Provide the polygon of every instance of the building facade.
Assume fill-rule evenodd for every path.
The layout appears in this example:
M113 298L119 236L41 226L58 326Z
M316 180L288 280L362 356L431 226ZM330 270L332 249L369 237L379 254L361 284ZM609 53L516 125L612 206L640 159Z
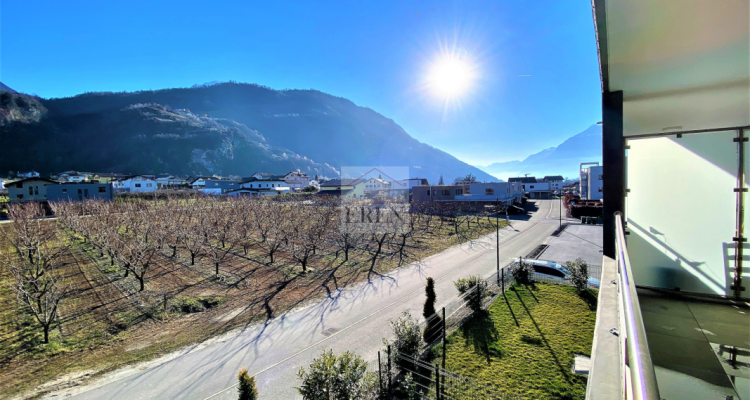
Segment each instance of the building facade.
M109 201L113 200L114 192L111 183L98 183L88 182L81 183L75 182L47 185L47 200L55 202L64 201L102 200Z
M43 178L33 177L11 182L6 182L5 186L8 191L8 196L10 201L38 201L47 200L47 186L52 185L57 185L58 182Z
M151 192L157 190L158 186L155 180L142 175L137 175L135 176L130 176L122 178L112 182L113 187L115 191L134 193L139 192Z

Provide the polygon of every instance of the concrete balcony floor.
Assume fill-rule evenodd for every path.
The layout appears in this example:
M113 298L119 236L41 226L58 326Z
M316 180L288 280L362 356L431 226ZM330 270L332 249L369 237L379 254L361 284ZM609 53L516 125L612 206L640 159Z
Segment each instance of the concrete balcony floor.
M723 400L732 399L750 400L750 306L743 302L716 302L663 294L652 291L639 289L638 294L647 336L661 397L666 400L713 399Z

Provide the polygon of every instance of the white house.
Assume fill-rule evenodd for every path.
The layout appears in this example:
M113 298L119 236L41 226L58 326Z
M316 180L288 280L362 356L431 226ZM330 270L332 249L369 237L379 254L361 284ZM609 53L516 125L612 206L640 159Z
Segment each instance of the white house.
M564 178L561 176L546 176L540 181L542 182L546 182L550 184L550 190L554 192L558 192L562 190L564 183Z
M365 192L368 192L391 189L391 182L389 182L380 178L375 178L373 177L368 179L361 182L357 182L357 184L362 183L364 187ZM406 189L405 185L403 188Z
M280 177L276 177L276 179L271 179L267 180L263 179L252 178L243 182L239 184L241 188L259 191L264 190L274 190L283 192L287 192L291 190L287 183Z
M546 182L537 182L535 183L526 183L525 185L526 189L525 190L529 193L529 197L533 199L550 199L550 183Z
M130 176L122 178L112 182L115 191L126 192L151 192L157 190L157 182L153 179L140 175Z
M176 177L172 175L165 175L167 176L162 176L155 179L157 183L159 188L171 187L183 185L187 184L187 180L184 178Z
M296 171L292 171L283 176L282 179L286 182L287 186L294 190L300 190L308 186L311 180L309 175L298 170Z
M67 176L66 181L70 182L74 182L78 183L86 181L89 177L85 174L75 173Z
M38 177L41 175L37 172L32 170L31 171L25 172L17 172L17 177L22 178L27 178Z

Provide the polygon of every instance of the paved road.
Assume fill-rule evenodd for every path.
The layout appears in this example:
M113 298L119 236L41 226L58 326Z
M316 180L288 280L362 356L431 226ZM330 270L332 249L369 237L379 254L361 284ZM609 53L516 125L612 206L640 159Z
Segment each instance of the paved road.
M495 233L474 242L454 247L431 257L418 264L409 265L370 282L343 289L314 305L292 311L264 324L256 325L150 363L113 372L90 385L58 393L47 398L73 397L77 399L204 399L235 383L239 367L247 368L251 374L257 374L256 379L261 397L269 399L301 399L295 389L298 382L296 375L301 366L306 366L325 349L332 348L336 354L350 349L368 360L376 359L378 349L382 348L382 339L392 337L388 321L407 309L420 318L426 277L436 278L437 307L441 307L458 296L452 281L473 274L489 277L496 269ZM550 235L558 226L559 202L555 200L535 200L538 210L529 217L512 221L512 226L500 231L500 256L501 266L550 239ZM233 388L212 398L217 399L235 399L237 391Z

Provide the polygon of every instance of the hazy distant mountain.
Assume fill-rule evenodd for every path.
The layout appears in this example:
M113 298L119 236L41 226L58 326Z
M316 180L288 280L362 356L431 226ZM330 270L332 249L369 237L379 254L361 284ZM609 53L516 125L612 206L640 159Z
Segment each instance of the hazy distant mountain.
M510 177L527 174L539 177L547 175L560 175L571 178L577 177L580 163L602 161L601 145L602 141L601 125L593 125L584 131L566 140L558 146L543 150L528 157L522 161L517 160L505 162L494 163L485 167L478 166L484 171L493 175L498 178L506 180Z
M18 93L12 89L1 82L0 83L0 92L3 92Z
M212 83L193 88L125 93L88 93L69 98L40 100L47 113L37 122L14 121L0 128L0 140L8 151L0 159L0 171L33 169L44 174L72 169L131 173L214 174L247 176L258 171L284 173L298 168L307 173L335 177L342 166L409 166L412 177L426 178L435 183L442 173L446 180L472 173L480 180L497 180L490 175L444 152L414 139L393 121L367 108L358 106L348 100L312 90L274 90L256 85L230 83L216 84Z

